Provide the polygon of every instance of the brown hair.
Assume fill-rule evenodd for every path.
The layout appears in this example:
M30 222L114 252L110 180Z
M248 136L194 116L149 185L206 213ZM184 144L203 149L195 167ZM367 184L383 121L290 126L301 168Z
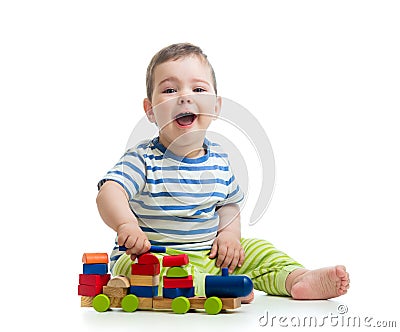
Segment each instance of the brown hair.
M179 43L170 45L162 49L154 55L149 64L147 68L146 77L146 83L147 97L151 102L154 85L154 73L156 66L171 60L175 61L175 60L192 55L195 55L202 59L209 66L211 73L213 82L213 86L216 94L217 94L217 89L216 78L215 73L210 63L207 58L206 54L204 54L200 47L194 45L189 43Z

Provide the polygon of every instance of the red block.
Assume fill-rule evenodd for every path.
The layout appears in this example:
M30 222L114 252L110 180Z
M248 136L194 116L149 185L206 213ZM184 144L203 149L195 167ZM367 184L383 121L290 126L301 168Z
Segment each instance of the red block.
M163 279L163 287L166 288L189 288L193 287L193 280L191 274L190 276L182 278L171 278L164 276Z
M110 279L110 274L99 275L97 274L79 274L79 284L84 285L98 285L102 286L107 284Z
M180 266L184 266L188 264L189 263L189 259L187 254L179 254L181 255L164 256L163 259L163 266L165 267Z
M159 262L158 258L154 255L150 253L146 253L141 255L138 257L138 263L141 264L159 264Z
M85 296L95 296L101 293L102 293L102 287L104 286L98 285L78 285L78 295Z
M131 273L133 275L156 275L160 273L160 265L159 263L155 264L142 264L136 263L138 264L132 264Z

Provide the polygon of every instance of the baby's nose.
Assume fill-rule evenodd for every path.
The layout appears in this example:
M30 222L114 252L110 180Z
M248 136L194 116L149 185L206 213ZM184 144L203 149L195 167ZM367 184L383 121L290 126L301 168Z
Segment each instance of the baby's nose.
M178 104L183 104L187 103L189 104L193 103L193 99L191 95L185 95L180 97L179 96Z

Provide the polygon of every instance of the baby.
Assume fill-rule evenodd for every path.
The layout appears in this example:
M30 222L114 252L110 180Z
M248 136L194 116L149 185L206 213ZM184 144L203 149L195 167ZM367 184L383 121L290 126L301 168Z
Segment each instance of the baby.
M137 256L149 251L151 244L169 247L169 253L187 253L190 260L190 268L195 280L196 295L204 295L204 276L208 274L218 274L221 267L228 267L231 274L247 274L252 280L255 288L272 295L285 295L297 299L329 299L345 294L349 287L349 276L344 266L340 265L313 270L307 269L263 239L241 239L239 204L244 196L230 166L227 155L218 143L209 141L206 137L207 130L213 120L217 119L221 109L222 98L218 96L215 73L206 56L199 47L186 43L169 45L154 55L147 69L146 81L147 93L143 106L148 120L158 126L158 137L141 142L126 152L119 161L99 182L97 202L99 212L105 223L117 233L116 243L110 258L112 274L130 275L130 265ZM126 253L118 251L118 244L127 247ZM252 294L242 302L251 302Z

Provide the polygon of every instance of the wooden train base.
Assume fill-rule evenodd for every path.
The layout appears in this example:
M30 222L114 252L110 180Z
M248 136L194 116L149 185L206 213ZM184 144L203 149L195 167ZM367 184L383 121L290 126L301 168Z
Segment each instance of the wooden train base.
M104 294L100 294L94 297L86 296L81 296L81 307L92 307L99 312L104 312L111 308L122 308L123 311L128 312L133 312L139 309L144 310L151 310L155 309L162 310L172 310L176 313L182 314L187 312L192 309L204 309L209 314L217 314L222 310L238 309L241 305L241 301L240 298L221 298L213 296L208 298L204 297L192 297L188 298L181 296L173 299L161 297L159 296L151 298L139 297L133 294L126 295L125 297L110 297Z

